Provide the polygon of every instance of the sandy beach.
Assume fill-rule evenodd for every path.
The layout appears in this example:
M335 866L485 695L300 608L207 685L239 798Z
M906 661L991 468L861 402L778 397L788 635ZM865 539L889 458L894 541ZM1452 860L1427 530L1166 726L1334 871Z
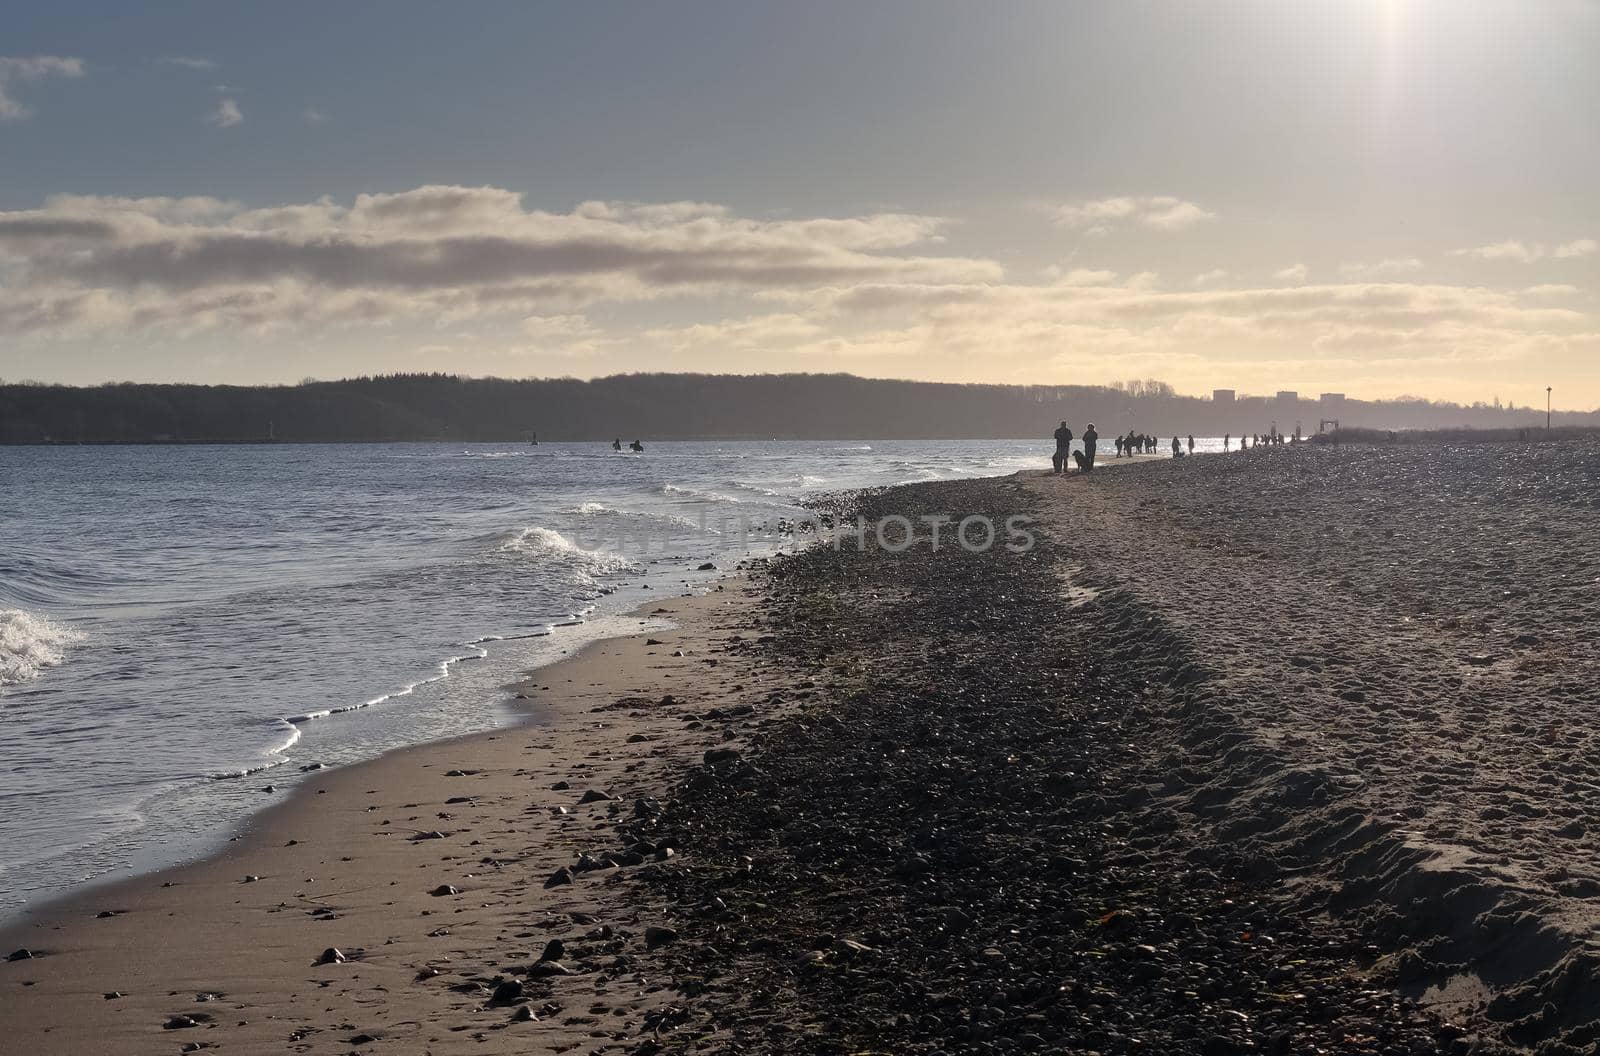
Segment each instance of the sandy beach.
M209 861L94 891L3 935L35 956L0 965L0 1017L30 1053L286 1052L863 1053L1575 1053L1594 1051L1593 852L1595 558L1594 445L1278 449L1109 468L1088 477L1044 474L907 486L857 495L850 515L1031 517L1037 544L1025 550L823 545L755 567L714 594L651 607L678 627L599 643L521 685L531 722L489 735L418 747L321 776Z
M615 901L616 864L669 859L672 847L642 837L668 781L705 751L737 740L751 719L727 715L764 699L763 673L720 666L728 631L743 615L745 587L736 579L712 595L663 602L648 611L676 622L678 629L595 643L571 659L540 670L517 691L527 698L528 725L410 749L316 778L283 805L262 813L220 856L93 891L4 931L4 950L28 949L35 957L1 964L0 1022L33 1053L307 1052L386 1051L591 1052L638 1033L667 997L633 959L647 950L646 930L671 923L663 913ZM514 974L529 981L515 1001L495 988ZM565 943L560 957L539 961L552 939ZM559 870L575 866L569 882L547 883ZM334 949L344 960L318 963Z

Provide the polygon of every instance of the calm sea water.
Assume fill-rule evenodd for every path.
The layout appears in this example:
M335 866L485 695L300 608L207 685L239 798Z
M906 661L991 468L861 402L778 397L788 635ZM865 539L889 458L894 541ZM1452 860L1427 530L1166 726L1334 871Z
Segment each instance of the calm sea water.
M181 861L214 847L249 815L285 795L309 764L344 765L403 745L492 728L511 720L504 684L590 639L639 629L624 613L649 597L680 592L717 574L694 570L785 546L779 523L802 513L796 503L816 491L1011 472L1044 464L1049 444L1038 442L658 443L641 455L612 453L608 445L335 445L0 448L0 909L0 917L86 882Z

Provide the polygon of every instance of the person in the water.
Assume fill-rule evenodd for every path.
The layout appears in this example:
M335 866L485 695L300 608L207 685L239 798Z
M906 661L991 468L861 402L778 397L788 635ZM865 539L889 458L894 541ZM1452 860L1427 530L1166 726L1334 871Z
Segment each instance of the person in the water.
M619 438L614 438L612 446L614 451L619 452L623 449Z
M644 451L644 446L640 441L636 440L630 444L630 450L637 453Z

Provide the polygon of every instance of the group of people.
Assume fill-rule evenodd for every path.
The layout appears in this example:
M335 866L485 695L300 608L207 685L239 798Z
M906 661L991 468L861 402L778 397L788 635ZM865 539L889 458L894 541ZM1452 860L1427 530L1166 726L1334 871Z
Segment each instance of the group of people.
M1081 438L1082 450L1076 453L1070 449L1075 436L1065 420L1062 420L1054 433L1056 447L1052 460L1055 473L1062 474L1068 472L1072 461L1076 459L1080 472L1089 472L1093 470L1098 438L1097 432L1093 423L1089 423Z
M1069 472L1071 464L1075 459L1080 472L1091 472L1094 466L1098 437L1094 424L1089 422L1081 438L1082 451L1072 451L1074 434L1066 421L1061 421L1054 433L1056 448L1052 457L1053 471L1059 475ZM1129 433L1115 437L1117 456L1155 453L1159 442L1157 438L1143 434ZM1191 433L1187 437L1187 449L1178 435L1171 437L1171 452L1175 459L1195 452L1195 437Z
M1118 457L1155 453L1159 443L1158 437L1142 434L1130 433L1118 436L1115 441ZM1182 454L1182 445L1175 435L1172 439L1172 449L1175 455ZM1194 453L1194 439L1192 434L1187 437L1188 453Z
M629 450L636 453L644 452L644 445L638 440L634 440L629 446ZM619 438L614 438L612 446L613 451L619 452L624 448Z
M1286 442L1293 444L1300 442L1299 427L1297 426L1295 436L1287 441L1283 434L1274 430L1268 434L1241 435L1239 442L1239 450L1247 450L1252 446L1259 447L1263 445L1280 445ZM1223 438L1223 451L1231 450L1231 434L1225 434Z

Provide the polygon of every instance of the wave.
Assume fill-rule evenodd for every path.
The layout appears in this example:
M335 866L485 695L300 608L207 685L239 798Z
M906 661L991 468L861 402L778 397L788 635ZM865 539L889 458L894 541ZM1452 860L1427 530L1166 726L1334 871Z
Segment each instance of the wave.
M500 551L519 555L568 563L591 575L603 575L640 571L640 565L625 556L607 551L586 549L574 543L555 530L539 526L531 526L501 537Z
M76 629L21 610L0 610L0 687L34 680L45 670L63 662L66 647L85 641L85 635Z
M739 504L740 500L734 497L716 492L686 487L667 483L658 488L661 494L669 496L676 496L684 500L714 503Z
M603 519L620 521L662 524L673 528L707 532L717 534L717 529L684 516L640 510L625 510L590 501L582 503L572 508L571 513L589 519Z

